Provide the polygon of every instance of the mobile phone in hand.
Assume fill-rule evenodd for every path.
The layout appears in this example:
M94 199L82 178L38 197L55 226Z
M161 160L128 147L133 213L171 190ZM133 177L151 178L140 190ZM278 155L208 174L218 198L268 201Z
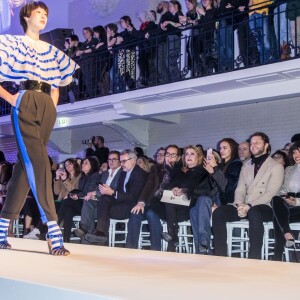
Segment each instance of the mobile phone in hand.
M211 156L213 155L213 150L214 149L210 148L207 150L207 154L206 158L208 161L211 160Z

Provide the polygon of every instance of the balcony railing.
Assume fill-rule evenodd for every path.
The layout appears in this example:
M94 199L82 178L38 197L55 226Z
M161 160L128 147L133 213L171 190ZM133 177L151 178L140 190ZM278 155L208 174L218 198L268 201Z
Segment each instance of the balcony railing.
M253 67L260 65L273 63L289 59L299 58L300 52L300 42L297 21L289 20L300 8L298 1L279 1L275 4L262 7L267 9L267 13L256 13L254 8L244 11L232 11L206 22L202 22L197 26L188 25L177 29L167 34L151 36L147 39L138 40L134 43L117 46L111 49L86 55L75 59L81 68L75 73L73 83L67 87L60 88L60 97L59 104L70 103L103 96L185 80ZM9 115L11 106L1 99L1 106L0 115ZM14 83L5 82L1 84L13 93L18 92L18 86Z

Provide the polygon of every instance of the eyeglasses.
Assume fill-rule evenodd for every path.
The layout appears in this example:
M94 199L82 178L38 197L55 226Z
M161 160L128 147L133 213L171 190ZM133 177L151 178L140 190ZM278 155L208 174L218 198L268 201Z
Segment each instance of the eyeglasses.
M90 162L87 160L82 163L83 164L88 164Z
M164 157L166 155L164 154L159 153L155 155L157 156L155 157Z
M167 157L169 157L174 158L178 156L178 154L172 153L167 152L165 155Z
M108 158L108 161L115 162L119 161L119 159L114 158L112 159Z
M274 157L273 155L273 159L282 159L283 157L279 155L275 155Z
M124 164L128 161L132 159L133 158L129 158L125 160L121 160L120 163L123 164Z

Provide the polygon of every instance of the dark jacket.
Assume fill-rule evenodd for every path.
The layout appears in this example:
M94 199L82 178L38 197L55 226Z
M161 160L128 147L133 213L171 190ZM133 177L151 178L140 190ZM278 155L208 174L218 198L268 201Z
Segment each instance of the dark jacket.
M214 172L211 176L211 178L215 181L217 185L219 190L220 200L222 205L225 205L229 203L233 203L234 201L234 193L237 186L238 181L240 172L243 165L241 161L236 159L229 163L229 164L226 168L225 172L223 172L222 167L218 166L214 168Z
M121 167L115 175L110 185L110 187L114 190L116 190L118 185L119 178L122 171L122 169ZM102 173L101 176L99 184L106 184L107 178L108 180L109 173L110 172L106 171ZM101 196L101 194L97 185L96 194L97 198Z
M124 183L126 176L127 173L123 171L121 172L118 184L117 190L117 199L116 199L119 203L122 202L128 203L128 205L133 207L137 202L139 198L146 181L148 174L137 165L133 168L128 181L126 184L126 193L124 190Z

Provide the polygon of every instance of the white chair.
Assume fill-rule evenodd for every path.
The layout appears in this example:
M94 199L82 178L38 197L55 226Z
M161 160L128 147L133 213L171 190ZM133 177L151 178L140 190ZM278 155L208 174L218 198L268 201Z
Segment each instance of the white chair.
M290 262L290 253L288 252L293 251L295 250L293 248L289 248L285 247L285 258L286 262ZM290 223L290 226L291 230L296 231L300 231L300 223ZM295 241L296 244L300 244L300 238L298 237ZM300 250L300 249L296 248L296 251L299 252Z
M178 223L179 227L178 233L179 243L177 247L177 251L181 253L183 252L190 253L195 253L194 237L193 237L191 225L190 220L182 222L180 222Z
M247 230L249 229L249 224L248 220L239 220L241 221L228 222L226 223L227 233L227 254L230 258L231 257L233 253L240 253L240 258L248 257L249 245L249 241L248 234ZM241 231L240 232L239 236L234 236L233 233L234 229L238 229Z
M23 227L23 222L22 222L24 218L24 215L20 215L18 219L13 221L13 228L12 228L14 236L19 238L20 237L23 235L24 225Z
M275 242L274 238L271 238L270 235L270 231L274 229L273 222L264 222L264 243L263 248L262 259L268 260L269 258L269 256L274 255L274 246ZM273 250L273 252L270 252L270 250Z
M73 233L75 229L79 228L79 227L81 220L81 216L75 216L74 215L73 220L75 227L74 226L71 230L71 233ZM70 240L71 241L81 241L81 238L80 238L76 236L71 235Z
M114 247L117 244L126 244L126 240L128 231L128 219L120 220L114 219L110 219L109 234L109 245L110 247ZM117 230L116 227L117 224L124 224L124 230ZM116 236L117 234L119 235L123 235L124 237L124 238L120 240L116 240Z
M150 233L149 231L145 231L145 227L148 225L148 221L147 220L143 220L141 224L140 231L139 240L138 249L142 249L144 247L149 247L151 245L150 240Z

